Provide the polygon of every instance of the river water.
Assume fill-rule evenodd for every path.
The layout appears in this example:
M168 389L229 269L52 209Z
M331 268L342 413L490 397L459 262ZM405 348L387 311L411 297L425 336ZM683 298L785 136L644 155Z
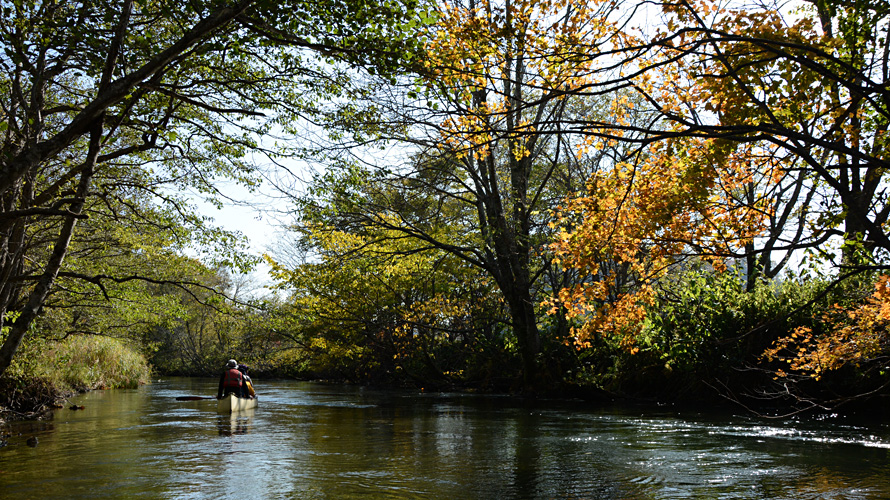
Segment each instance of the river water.
M506 397L376 390L291 381L257 381L259 408L231 415L217 415L215 400L179 402L176 396L211 396L216 390L214 379L164 379L136 390L95 391L71 400L83 410L58 409L48 421L14 423L6 429L9 444L0 449L0 498L317 499L585 499L890 499L890 422L855 422L840 416L788 421L761 420L739 414L690 412L566 401L523 401Z

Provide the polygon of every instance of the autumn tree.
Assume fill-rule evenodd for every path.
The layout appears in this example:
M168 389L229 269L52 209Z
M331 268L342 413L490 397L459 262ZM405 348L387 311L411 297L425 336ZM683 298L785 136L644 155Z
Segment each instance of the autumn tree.
M352 102L348 118L324 123L342 148L360 152L351 159L324 157L326 168L360 169L360 177L371 179L361 203L341 207L331 218L331 226L356 232L370 226L416 242L417 248L448 252L492 279L509 312L510 324L522 357L525 388L535 387L543 343L540 326L545 320L541 302L562 279L571 275L549 265L551 256L542 251L551 231L546 216L568 189L576 189L603 154L595 151L579 160L575 149L588 146L573 138L564 126L591 111L600 115L610 113L607 107L567 98L566 90L590 84L599 68L587 59L577 57L578 46L596 47L604 53L627 42L614 28L617 9L611 2L596 2L578 5L561 2L517 1L489 3L471 3L439 4L432 23L418 33L425 41L424 65L413 80L372 81L352 95L367 98L362 105ZM310 188L309 206L325 208L326 199L310 195L337 189L320 176ZM388 146L398 157L377 157L359 146Z
M881 3L817 2L787 16L776 6L728 6L706 1L662 4L664 22L641 38L633 57L614 56L624 71L612 84L624 83L638 93L657 125L638 127L624 122L584 121L574 124L574 130L588 132L592 145L620 139L638 145L637 155L590 179L586 195L568 200L557 218L563 231L554 249L567 266L591 277L603 276L603 268L618 262L634 271L634 286L619 290L612 275L564 291L562 304L586 324L578 332L580 341L604 331L614 332L633 351L643 320L669 270L692 258L702 259L719 272L735 259L746 260L749 285L759 275L774 276L773 255L784 265L790 253L808 249L834 265L839 279L882 266L889 246L885 226L888 211L883 175L887 166L884 139L888 119L884 89L887 71L886 42L887 10ZM846 327L835 329L823 345L813 341L800 352L822 352L814 346L835 345L841 352L853 343ZM596 87L575 89L574 93L592 92ZM804 359L796 359L795 366L807 366ZM857 318L872 312L850 312ZM772 332L775 339L786 332Z
M776 9L755 11L719 9L707 2L699 4L686 4L670 9L676 20L677 34L685 38L665 37L665 54L684 58L689 68L678 73L679 80L691 82L688 89L701 109L715 113L717 120L709 119L707 113L678 113L665 106L665 117L686 133L724 138L740 148L760 144L761 157L790 158L783 171L805 171L823 192L819 205L810 216L817 220L814 241L828 235L843 237L843 265L868 264L875 249L888 247L888 238L881 227L887 216L887 206L881 188L885 158L883 137L887 122L887 108L881 88L888 69L881 40L886 27L885 10L880 5L819 2L802 10L797 21L789 21Z
M208 222L190 212L189 191L218 201L222 195L214 181L225 178L254 184L254 166L243 159L248 150L259 150L259 138L282 120L297 120L301 112L311 110L312 96L336 91L336 76L326 73L322 58L371 67L384 74L409 58L412 41L401 35L401 25L413 16L413 3L391 3L382 8L360 2L332 2L192 1L184 3L125 0L104 2L0 2L2 45L0 84L2 151L0 160L0 329L4 335L0 354L0 374L5 370L61 275L75 276L64 267L70 245L79 237L76 224L90 216L89 209L104 203L116 216L155 227L156 231L170 231L182 246L187 239L226 248L232 237L206 231ZM168 211L167 223L142 218L145 200ZM109 275L105 272L79 276L96 286Z

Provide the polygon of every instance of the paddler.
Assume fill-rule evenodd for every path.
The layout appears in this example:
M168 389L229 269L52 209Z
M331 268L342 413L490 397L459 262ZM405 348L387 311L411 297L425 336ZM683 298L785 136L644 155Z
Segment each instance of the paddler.
M252 382L252 381L248 374L249 369L246 365L242 364L238 364L238 370L242 373L243 379L242 393L243 397L254 398L256 395Z
M230 359L227 363L225 369L220 378L217 399L221 399L230 393L234 393L237 397L241 397L244 393L244 375L238 369L238 364L236 360Z

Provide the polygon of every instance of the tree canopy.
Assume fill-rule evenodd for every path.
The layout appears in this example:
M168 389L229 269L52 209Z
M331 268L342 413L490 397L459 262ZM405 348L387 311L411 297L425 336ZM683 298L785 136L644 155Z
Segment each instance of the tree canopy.
M350 379L407 380L479 385L509 377L511 388L542 391L554 384L621 387L639 373L728 386L736 369L769 380L830 383L831 375L850 370L857 389L871 394L890 384L882 364L888 355L885 271L890 243L886 181L888 10L880 1L819 1L793 6L766 3L521 0L436 2L292 1L89 2L0 2L2 147L0 159L0 373L42 312L47 326L69 332L111 331L109 317L87 312L109 298L129 305L127 319L152 316L139 305L156 301L178 314L178 321L145 329L144 343L166 346L168 370L209 365L209 358L236 345L311 371ZM196 305L211 305L220 313L240 307L214 294L226 286L225 269L245 269L255 260L239 250L239 236L218 230L192 207L195 197L225 203L224 179L256 187L262 160L287 171L295 160L321 167L302 190L286 190L294 215L289 251L265 257L288 299L237 325Z
M64 268L69 248L82 237L76 222L96 218L90 229L122 233L124 227L142 227L143 240L128 243L134 251L148 253L165 248L180 252L194 243L202 250L222 249L227 263L241 267L247 264L232 245L235 237L213 229L190 207L189 196L205 196L218 202L224 196L215 185L219 179L232 179L250 186L256 182L256 165L244 159L248 152L274 153L263 145L261 138L280 123L298 120L312 109L314 98L336 95L338 74L327 70L332 61L367 66L382 74L394 70L397 61L411 61L413 41L399 35L402 25L417 16L414 3L392 3L383 9L360 2L266 2L251 0L237 2L193 1L184 3L122 1L101 2L4 2L0 6L2 41L0 88L3 139L0 160L0 323L5 338L0 351L0 374L6 367L60 276L78 277L101 288L103 280L140 277L114 275L127 270L115 269L82 273Z
M882 91L886 72L886 9L875 3L802 5L792 13L780 5L736 5L711 2L651 3L515 1L484 3L470 1L438 4L434 24L419 26L417 38L424 41L424 64L400 79L358 78L351 99L324 123L328 141L307 152L328 170L311 181L308 194L297 201L297 225L311 232L317 224L372 240L343 254L380 252L383 240L403 242L390 256L444 251L482 272L497 285L522 362L526 388L541 382L538 372L571 345L579 362L592 353L641 353L664 351L664 355L733 359L737 367L757 365L774 374L762 355L773 342L790 349L789 324L801 321L800 311L814 311L851 274L862 278L851 285L869 287L869 273L884 266L886 216L883 138L887 120ZM690 308L709 294L736 302L738 318L707 314L720 334L674 324ZM832 284L815 298L803 279ZM373 156L371 145L399 153ZM676 287L689 287L692 302ZM796 292L781 282L799 283Z

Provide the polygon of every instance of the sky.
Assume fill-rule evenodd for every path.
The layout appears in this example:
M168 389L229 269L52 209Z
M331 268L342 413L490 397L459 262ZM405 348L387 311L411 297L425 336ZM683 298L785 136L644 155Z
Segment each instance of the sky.
M239 232L249 240L248 250L252 255L261 256L265 253L269 253L282 233L282 212L287 206L273 198L270 187L261 188L257 193L251 193L244 187L229 183L218 187L231 201L224 200L223 206L218 208L209 203L197 200L194 201L200 213L213 219L213 224L226 230ZM273 283L268 274L269 268L265 263L261 263L250 275L258 288L252 295L268 295L272 291L267 287Z

